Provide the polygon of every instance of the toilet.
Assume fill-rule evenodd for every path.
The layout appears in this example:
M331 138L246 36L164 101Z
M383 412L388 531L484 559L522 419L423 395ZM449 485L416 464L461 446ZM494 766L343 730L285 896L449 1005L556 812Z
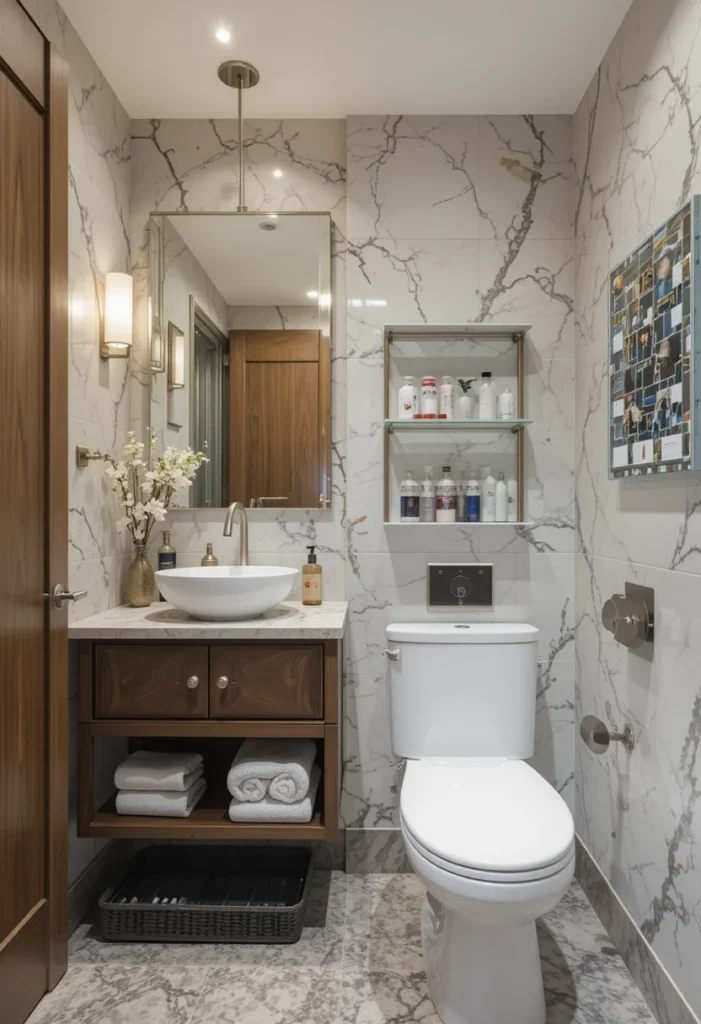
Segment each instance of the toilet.
M561 900L574 875L574 823L564 799L526 761L534 752L538 628L519 623L404 623L387 626L392 749L407 762L400 795L401 830L410 865L427 890L420 923L429 991L443 1024L546 1024L546 1010L535 922Z

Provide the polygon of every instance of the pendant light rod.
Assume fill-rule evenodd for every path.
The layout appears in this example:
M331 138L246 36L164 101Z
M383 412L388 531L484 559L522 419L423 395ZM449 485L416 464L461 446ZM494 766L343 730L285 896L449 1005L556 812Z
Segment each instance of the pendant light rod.
M258 82L260 78L258 70L252 65L244 61L230 60L220 65L218 69L218 77L225 85L238 91L238 145L239 167L239 204L237 210L241 213L248 212L245 203L245 174L243 132L243 90L254 87Z

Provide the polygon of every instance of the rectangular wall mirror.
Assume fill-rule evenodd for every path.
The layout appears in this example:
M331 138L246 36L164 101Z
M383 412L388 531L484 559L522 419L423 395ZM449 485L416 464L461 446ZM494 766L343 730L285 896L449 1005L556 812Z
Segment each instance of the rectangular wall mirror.
M250 508L330 508L331 350L331 219L329 213L153 214L150 219L151 423L160 444L202 449L206 442L210 462L202 467L188 496L191 507L224 507L237 499Z

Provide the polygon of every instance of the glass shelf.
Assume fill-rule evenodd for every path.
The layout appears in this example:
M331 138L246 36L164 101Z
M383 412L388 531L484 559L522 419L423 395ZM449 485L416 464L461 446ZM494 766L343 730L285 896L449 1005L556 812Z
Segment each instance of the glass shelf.
M510 432L515 433L522 430L533 421L529 419L518 418L507 420L480 420L436 419L432 420L418 419L388 419L384 421L385 430L391 433L395 431L403 431L436 430L449 432L453 430L477 430L497 432Z
M500 527L507 527L512 529L520 527L529 527L533 526L533 522L505 522L501 521L495 522L475 522L457 521L453 523L439 523L435 522L427 523L418 522L414 523L408 523L395 520L384 521L384 526L389 527L404 527L414 529L421 527L428 529L432 529L436 528L440 529L474 527L485 527L489 528Z

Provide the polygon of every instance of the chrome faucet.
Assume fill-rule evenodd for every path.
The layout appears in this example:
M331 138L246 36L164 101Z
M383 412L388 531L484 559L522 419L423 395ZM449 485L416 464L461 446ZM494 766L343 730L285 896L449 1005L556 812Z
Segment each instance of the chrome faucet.
M230 504L228 508L222 534L226 537L231 537L234 520L238 511L240 520L240 566L248 566L248 524L246 511L244 505L237 501Z

